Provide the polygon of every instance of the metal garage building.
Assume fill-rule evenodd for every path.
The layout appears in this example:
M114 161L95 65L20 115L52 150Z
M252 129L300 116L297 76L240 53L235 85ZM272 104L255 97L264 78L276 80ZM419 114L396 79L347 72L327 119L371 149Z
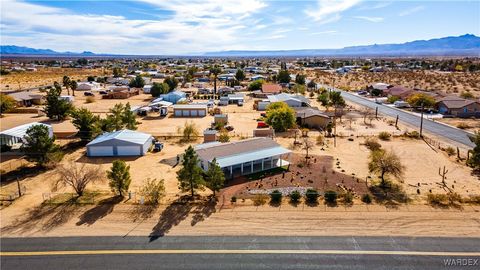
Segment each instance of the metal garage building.
M206 104L177 104L173 106L174 114L175 117L202 117L206 116L207 112L207 108L208 108Z
M149 134L139 132L130 130L122 130L104 134L99 136L91 142L87 144L87 156L95 157L96 156L138 156L145 155L151 146L152 144L153 137Z
M7 145L12 146L16 144L22 144L25 136L28 129L33 126L38 125L46 126L49 132L49 137L52 138L53 136L53 131L52 126L46 124L35 122L33 123L25 124L0 132L0 145Z

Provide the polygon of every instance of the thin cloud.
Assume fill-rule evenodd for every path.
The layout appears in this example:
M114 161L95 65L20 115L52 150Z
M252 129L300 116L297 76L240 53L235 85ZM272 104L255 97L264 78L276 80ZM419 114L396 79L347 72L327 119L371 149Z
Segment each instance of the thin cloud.
M339 32L335 30L331 30L329 31L323 31L310 33L310 35L322 35L331 34L335 34Z
M308 9L304 11L307 16L311 17L314 21L319 22L327 23L337 21L341 18L341 13L353 7L361 2L361 0L317 0L317 6L312 9Z
M420 11L426 8L423 6L417 6L410 9L406 10L405 10L399 13L398 15L401 16L401 17L410 15Z
M383 21L385 19L381 17L376 17L360 16L356 16L353 18L364 20L371 22L378 23Z

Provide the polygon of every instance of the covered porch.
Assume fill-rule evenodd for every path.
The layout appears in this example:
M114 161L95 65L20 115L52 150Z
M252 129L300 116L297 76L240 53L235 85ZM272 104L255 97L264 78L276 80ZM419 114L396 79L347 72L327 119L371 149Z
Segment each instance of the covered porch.
M234 178L239 176L251 174L272 169L280 167L287 166L291 163L289 162L290 158L290 153L284 153L286 154L281 154L269 157L262 158L230 165L228 166L222 166L222 170L224 171L226 178Z

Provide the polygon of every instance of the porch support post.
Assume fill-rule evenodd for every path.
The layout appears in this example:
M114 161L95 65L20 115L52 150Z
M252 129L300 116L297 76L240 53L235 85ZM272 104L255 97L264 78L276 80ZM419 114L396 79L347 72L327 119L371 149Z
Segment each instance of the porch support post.
M270 157L271 161L271 168L273 168L273 163L274 157L272 157L274 156Z
M241 173L243 176L243 161L241 164Z
M264 169L264 159L262 159L262 172Z
M251 161L251 173L253 173L253 165L254 161Z
M233 178L233 168L232 167L234 166L230 166L230 174Z

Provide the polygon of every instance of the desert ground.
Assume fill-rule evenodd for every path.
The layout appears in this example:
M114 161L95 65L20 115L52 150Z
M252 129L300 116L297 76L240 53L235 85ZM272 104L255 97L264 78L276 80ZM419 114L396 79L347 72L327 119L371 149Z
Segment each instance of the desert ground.
M480 79L480 73L449 72L429 71L398 71L376 72L354 72L341 75L330 72L322 72L314 71L306 73L312 78L316 78L320 83L332 85L347 90L355 90L364 89L366 86L376 82L382 82L402 86L413 89L415 88L442 93L448 95L459 95L464 91L472 93L476 98L480 98L480 88L477 84Z
M62 83L63 76L69 76L71 79L76 80L85 81L88 76L107 76L110 72L105 69L91 69L69 68L38 68L38 71L32 71L12 72L7 75L2 75L0 78L0 91L27 89L52 85L55 81Z

